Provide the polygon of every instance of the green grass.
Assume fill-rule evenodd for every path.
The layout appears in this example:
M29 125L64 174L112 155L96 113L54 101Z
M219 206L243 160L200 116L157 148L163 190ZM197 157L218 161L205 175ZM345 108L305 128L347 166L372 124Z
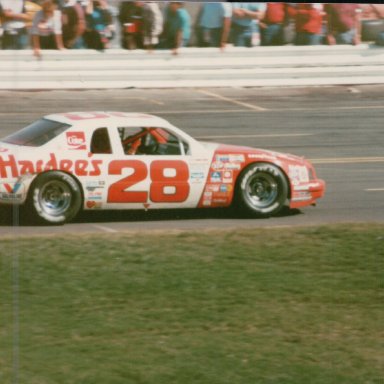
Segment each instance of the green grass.
M287 229L256 229L248 230L162 233L4 239L0 240L0 383L12 384L17 376L20 383L35 384L217 384L287 384L325 384L384 383L384 311L383 307L384 225L342 225L337 226ZM19 369L14 365L13 276L18 260L20 318Z

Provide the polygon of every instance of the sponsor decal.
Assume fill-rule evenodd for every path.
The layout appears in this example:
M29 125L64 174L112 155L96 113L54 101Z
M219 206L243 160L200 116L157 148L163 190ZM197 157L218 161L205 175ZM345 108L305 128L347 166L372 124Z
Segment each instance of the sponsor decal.
M262 154L252 154L252 153L247 155L249 159L261 159L265 160L274 161L276 160L276 157L272 155Z
M223 173L223 177L222 179L223 183L232 183L233 181L233 175L232 171L224 171Z
M228 162L229 160L229 155L225 154L220 154L222 155L216 155L216 161L219 162Z
M221 187L217 184L210 184L212 185L207 185L205 189L207 191L213 192L217 192L219 191L219 187Z
M292 201L302 201L311 200L312 198L312 196L310 192L297 192L299 193L295 193L295 195L292 199Z
M245 158L243 154L230 154L229 157L229 162L244 162L245 160Z
M212 201L212 203L219 204L225 204L229 201L225 198L214 198Z
M293 185L296 185L300 183L308 183L309 181L309 175L308 170L306 166L294 165L289 165L288 173Z
M86 149L85 134L84 132L66 132L67 142L69 149L74 150L82 150Z
M83 120L98 119L114 117L120 117L141 118L153 118L153 116L144 114L133 114L121 112L110 112L106 113L100 112L76 112L72 113L64 113L61 115L71 120L78 121Z
M204 205L202 206L211 206L212 202L211 200L203 200L202 204Z
M0 153L3 153L8 151L8 149L6 148L1 148L0 146Z
M224 185L220 185L220 192L225 193L229 192L229 187L231 187L231 185L222 184Z
M215 171L216 172L212 172L210 176L210 181L212 182L216 182L220 183L222 180L222 176L221 172Z
M91 192L96 190L97 189L103 189L105 186L105 181L91 181L86 183L86 190Z
M212 169L215 170L220 170L224 168L224 163L216 161L217 162L213 162L211 166Z
M309 187L308 185L300 186L294 185L293 189L296 191L306 191L310 188Z
M101 191L98 191L94 192L90 192L87 197L88 200L101 200L102 198L102 193Z
M200 181L204 179L204 172L191 172L190 177L191 181Z
M226 170L240 170L241 166L241 164L239 163L225 163L224 168Z
M0 186L0 199L5 200L22 200L24 193L24 188L22 184L20 183L1 183Z
M206 191L205 193L204 191L204 198L208 198L206 199L211 198L212 198L213 192Z
M100 209L102 207L102 203L101 202L93 201L87 201L86 203L86 207L89 209Z
M10 155L0 156L0 178L16 178L22 175L40 173L44 171L55 170L60 170L78 176L100 176L101 172L100 168L104 160L90 160L86 159L76 160L65 159L58 160L55 154L51 153L48 160L43 160L41 159L32 161L30 160L21 160L17 161L14 155Z

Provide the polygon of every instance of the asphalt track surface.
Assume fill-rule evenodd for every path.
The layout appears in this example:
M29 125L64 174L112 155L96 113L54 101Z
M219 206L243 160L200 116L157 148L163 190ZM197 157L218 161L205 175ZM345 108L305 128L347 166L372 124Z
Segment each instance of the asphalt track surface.
M326 196L314 207L282 212L278 217L263 219L246 219L239 217L231 211L220 209L151 211L147 212L127 211L120 212L112 211L81 213L75 222L58 227L40 226L31 226L21 221L17 209L0 209L0 234L13 236L68 233L112 233L128 231L198 230L215 228L219 229L232 228L304 226L335 223L364 222L384 222L384 85L371 86L347 86L304 88L250 88L146 89L87 91L44 91L36 92L0 91L0 137L4 136L47 114L68 111L110 110L153 113L165 118L194 137L209 141L257 147L296 154L312 160L319 176L327 182Z

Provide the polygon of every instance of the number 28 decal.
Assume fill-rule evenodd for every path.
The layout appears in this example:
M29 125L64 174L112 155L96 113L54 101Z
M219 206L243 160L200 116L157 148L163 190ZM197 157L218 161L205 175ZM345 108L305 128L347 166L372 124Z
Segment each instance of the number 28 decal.
M128 189L136 184L145 180L148 175L148 169L146 164L139 160L116 160L109 163L108 175L121 175L124 169L132 169L133 173L128 176L121 179L110 186L108 192L108 203L147 203L148 197L152 202L159 203L165 203L170 202L175 203L184 202L189 196L190 187L188 182L189 178L189 172L187 164L183 161L179 160L161 160L153 161L150 165L149 173L151 182L149 191L133 191Z

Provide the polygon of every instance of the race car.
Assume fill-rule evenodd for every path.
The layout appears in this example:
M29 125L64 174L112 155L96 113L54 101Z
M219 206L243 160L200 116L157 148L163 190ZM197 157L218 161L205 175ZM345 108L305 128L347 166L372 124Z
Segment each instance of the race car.
M301 157L266 150L198 141L160 117L143 113L97 112L72 112L47 115L24 128L0 140L0 204L20 204L39 221L46 224L61 224L73 220L80 210L89 210L199 208L228 207L232 205L238 210L256 217L274 216L286 205L292 208L298 208L314 204L325 192L325 182L317 178L314 168L310 162Z

